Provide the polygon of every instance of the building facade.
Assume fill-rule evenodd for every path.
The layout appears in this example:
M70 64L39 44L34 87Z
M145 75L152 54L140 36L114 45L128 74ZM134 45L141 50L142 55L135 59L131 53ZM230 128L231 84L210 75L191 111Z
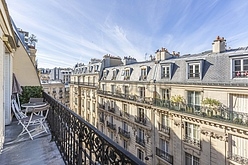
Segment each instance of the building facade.
M198 54L180 56L180 53L170 53L164 48L157 50L155 57L149 61L141 62L137 62L134 58L128 57L124 57L123 64L115 66L104 67L99 75L100 79L97 89L97 125L98 129L108 136L114 141L129 151L148 164L159 164L206 165L210 164L219 165L228 164L226 165L248 164L248 92L247 87L248 81L248 47L225 50L225 39L217 37L212 44L212 50L203 52ZM75 92L79 90L73 88ZM82 117L87 119L86 115Z
M122 60L118 57L114 57L109 55L105 55L103 59L104 60L95 59L91 59L91 60L88 65L82 64L76 64L75 66L73 75L71 76L70 91L70 108L80 115L80 116L93 125L96 126L97 122L97 102L98 104L97 97L97 91L99 83L98 84L103 68L106 66L111 66L120 65Z

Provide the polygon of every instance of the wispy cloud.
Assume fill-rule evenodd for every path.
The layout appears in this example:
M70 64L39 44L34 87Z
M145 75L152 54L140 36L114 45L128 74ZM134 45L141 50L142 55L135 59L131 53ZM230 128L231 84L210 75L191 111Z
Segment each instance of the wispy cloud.
M56 1L40 0L6 0L11 15L17 26L36 35L38 39L37 48L38 67L72 67L76 63L80 62L87 63L92 58L102 58L103 55L108 53L119 56L132 56L140 60L145 60L145 54L153 54L158 48L165 47L170 51L178 51L183 54L190 53L192 54L211 49L211 44L217 35L224 36L227 40L228 46L235 47L244 46L248 45L248 25L246 21L248 18L248 2L245 0L236 1L208 0L195 1L191 0L167 0L139 1L127 0L123 1L109 0L109 2L93 0L89 1L73 0L69 1L65 0Z

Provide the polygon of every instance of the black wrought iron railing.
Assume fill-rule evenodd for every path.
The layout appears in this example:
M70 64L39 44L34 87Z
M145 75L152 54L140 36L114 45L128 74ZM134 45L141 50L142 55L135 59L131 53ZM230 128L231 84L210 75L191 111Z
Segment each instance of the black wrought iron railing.
M135 122L143 125L146 125L146 119L143 117L135 116Z
M186 113L195 115L200 116L205 118L209 118L226 122L237 124L241 125L248 126L248 113L232 111L232 110L226 107L216 107L204 106L188 104L176 103L174 103L168 100L154 99L153 104L155 106L161 107L163 108L167 108L171 110L178 111L183 112L181 113Z
M129 140L130 136L130 132L129 132L125 130L120 127L117 128L119 128L119 132L118 133L126 138L128 138Z
M184 135L183 137L183 141L190 144L195 146L201 148L201 143L200 139L194 138L187 135Z
M168 162L168 163L173 164L173 156L169 154L163 150L159 148L156 147L156 155Z
M244 165L248 164L248 158L247 158L243 156L238 155L233 153L231 153L229 154L227 159L231 160L239 164L244 164Z
M47 119L51 133L52 139L57 145L65 164L72 165L94 165L98 164L107 165L111 164L126 165L145 165L145 163L140 160L129 152L124 149L105 135L74 112L66 107L66 106L57 101L48 94L43 92L44 100L50 104L50 109L49 114Z
M107 91L99 90L97 91L99 95L100 94L101 94L113 97L125 99L138 102L142 103L151 104L153 103L151 102L153 102L151 97L142 97L135 95L128 94L117 92L113 93L115 92Z
M168 135L170 135L170 127L163 124L159 123L159 131L160 131Z
M191 114L207 118L209 118L217 120L236 124L241 125L248 126L248 113L234 111L226 107L217 107L219 108L214 107L197 105L188 104L180 103L174 103L169 100L156 99L153 99L149 97L142 98L135 95L126 94L118 93L114 93L114 94L108 91L98 90L98 94L106 96L114 97L133 101L151 105L163 108L168 108L169 110L178 111L185 113Z
M116 125L108 121L107 122L107 127L113 130L116 130Z
M97 83L89 82L70 82L71 84L80 85L86 86L97 87Z

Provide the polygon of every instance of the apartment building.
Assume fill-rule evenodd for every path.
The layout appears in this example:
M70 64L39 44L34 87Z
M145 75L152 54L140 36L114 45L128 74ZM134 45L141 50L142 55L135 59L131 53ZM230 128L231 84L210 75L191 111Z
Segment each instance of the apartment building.
M95 126L97 125L97 91L99 83L98 84L102 71L102 69L107 66L114 66L119 65L122 63L121 58L112 56L110 55L104 55L103 60L95 59L91 59L91 61L87 64L77 64L75 65L73 74L71 75L70 92L70 108L80 115L83 118L90 123Z
M64 84L60 81L54 81L48 80L50 81L42 81L41 84L43 88L44 92L45 92L54 97L55 99L64 104L67 106L69 105L68 99L66 99L66 91L65 84Z
M248 114L247 110L248 104L248 47L225 50L225 38L217 37L212 44L212 50L196 54L180 56L180 53L174 52L170 53L164 48L156 51L155 58L151 58L151 61L138 62L132 57L125 57L121 65L105 67L99 73L99 84L95 90L97 90L97 125L98 129L108 136L114 141L135 155L147 164L157 164L161 165L168 164L183 165L198 164L203 165L208 164L219 165L228 164L226 165L248 164ZM73 87L75 92L80 90Z

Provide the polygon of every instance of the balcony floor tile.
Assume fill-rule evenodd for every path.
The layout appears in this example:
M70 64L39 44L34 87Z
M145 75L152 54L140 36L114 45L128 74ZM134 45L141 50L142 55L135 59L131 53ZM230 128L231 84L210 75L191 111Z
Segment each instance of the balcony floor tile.
M19 137L18 136L22 129L22 125L17 125L17 121L13 121L11 124L5 127L5 142L4 147L0 155L0 164L3 165L37 165L35 164L43 165L62 165L65 163L64 162L55 143L56 142L50 142L51 138L51 135L49 134L44 133L39 136L34 137L34 140L31 140L27 134L24 135Z

